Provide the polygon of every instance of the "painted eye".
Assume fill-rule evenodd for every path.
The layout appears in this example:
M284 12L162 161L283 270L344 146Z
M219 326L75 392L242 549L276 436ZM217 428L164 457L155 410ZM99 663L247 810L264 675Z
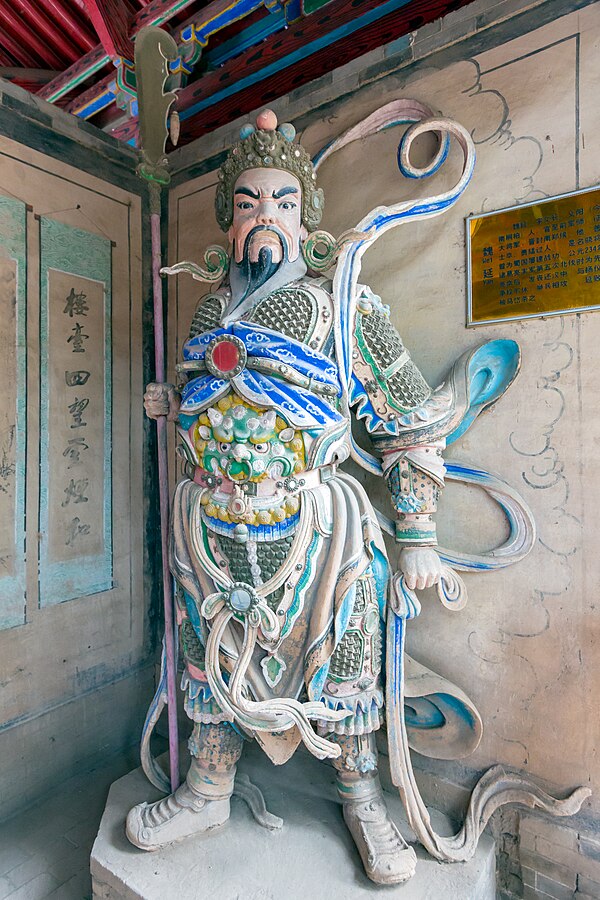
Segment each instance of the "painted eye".
M243 210L248 210L253 209L253 204L249 201L241 201L236 204L238 209Z
M284 201L283 203L279 204L279 209L287 210L291 210L295 208L296 208L296 204L290 201Z
M228 453L230 449L230 444L226 442L219 442L218 448L221 453Z
M270 442L261 442L253 445L255 451L262 454L267 453L270 447Z

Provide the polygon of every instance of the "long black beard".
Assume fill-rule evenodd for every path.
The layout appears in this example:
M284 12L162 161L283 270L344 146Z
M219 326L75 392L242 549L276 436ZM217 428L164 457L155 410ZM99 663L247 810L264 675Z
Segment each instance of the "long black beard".
M257 261L251 261L249 257L249 248L250 240L257 231L268 230L263 226L258 226L248 234L245 243L242 261L236 265L246 286L243 295L240 299L240 303L265 284L279 269L283 263L287 261L287 249L286 242L276 229L268 229L278 234L282 249L282 255L280 261L273 261L272 247L262 247L259 252Z

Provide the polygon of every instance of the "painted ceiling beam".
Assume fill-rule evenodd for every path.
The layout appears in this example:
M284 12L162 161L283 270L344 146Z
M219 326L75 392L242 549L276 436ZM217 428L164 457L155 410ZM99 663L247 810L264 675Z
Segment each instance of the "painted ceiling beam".
M95 47L97 42L96 36L86 26L67 6L62 0L38 0L38 4L45 10L47 14L53 18L76 47L83 53L87 52Z
M85 6L95 30L106 52L113 61L122 57L129 60L133 59L133 44L129 37L130 15L128 9L121 0L84 0Z
M212 3L200 12L198 21L181 31L181 42L186 43L194 42L203 48L207 46L209 37L224 28L243 18L257 9L262 5L275 8L282 5L274 0L232 0L227 0L227 2L219 4Z
M12 0L14 11L20 13L25 21L31 25L38 35L48 42L49 47L58 51L71 64L79 55L78 49L65 36L59 27L41 11L36 0Z
M95 83L82 93L76 96L64 106L65 110L81 118L88 119L102 108L108 104L102 102L101 98L105 98L108 92L113 92L113 99L116 92L116 85L115 87L116 76L114 73L110 73Z
M27 24L14 10L3 3L0 7L0 21L5 27L9 34L38 59L44 64L52 68L61 69L65 63L52 50ZM4 33L2 39L8 50L12 53L4 39ZM31 60L28 65L32 65Z
M217 69L206 73L199 79L178 92L177 109L182 121L198 114L203 110L216 104L292 64L298 55L304 60L318 49L314 41L329 47L334 42L336 29L348 29L349 33L359 30L365 25L365 14L370 14L377 18L383 16L389 9L411 4L411 0L366 0L332 0L323 10L309 15L283 33L272 35L261 43L234 57ZM137 120L134 116L130 121L111 131L114 137L129 143L137 136Z
M105 66L110 60L109 56L101 45L87 53L55 79L38 92L38 96L51 102L55 102ZM192 4L196 0L152 0L135 15L129 33L129 38L134 38L141 28L150 25L161 25Z
M266 77L244 87L238 92L232 93L208 109L187 115L191 107L180 115L182 123L179 145L189 142L258 108L384 44L396 39L467 4L473 0L413 0L363 26L358 30L335 39L333 34L319 46L318 40L313 42L313 51L310 56L300 56L294 61L288 48L289 65L285 58L273 62L277 41L285 42L295 31L291 28L285 34L263 44L254 52L231 62L241 67L246 56L255 56L254 65L264 72ZM318 13L312 14L303 21L300 31L314 27L318 33L325 23L318 24L318 20L330 14L339 3L334 0ZM356 0L350 0L356 15L365 7ZM202 87L204 79L184 90Z
M285 11L281 10L273 12L213 49L208 49L203 55L203 62L211 69L221 66L230 59L240 55L247 50L263 41L267 38L289 26L289 22L286 16L289 6L287 6Z
M23 49L21 44L15 40L5 28L2 28L2 45L4 50L13 58L13 62L18 63L28 68L38 66L39 60ZM0 23L2 21L0 17Z
M102 69L110 60L103 47L100 45L87 53L40 90L37 95L50 102L55 102Z
M341 36L358 32L372 19L379 19L388 12L411 5L411 0L334 0L320 11L312 14L282 34L273 36L241 56L234 59L219 69L209 73L179 92L177 108L182 121L191 117L207 107L264 79L297 61L306 59L323 47L332 47Z

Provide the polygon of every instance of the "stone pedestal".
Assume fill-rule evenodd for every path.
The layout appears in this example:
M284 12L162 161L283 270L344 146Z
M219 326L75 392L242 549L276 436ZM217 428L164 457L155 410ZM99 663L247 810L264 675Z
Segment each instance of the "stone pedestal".
M149 854L132 847L124 834L124 821L129 808L143 800L151 801L160 797L139 768L113 783L90 860L94 900L308 900L356 900L377 895L388 900L495 900L495 856L493 839L484 834L475 857L468 863L446 865L436 862L417 846L417 873L411 881L401 886L382 888L371 883L364 874L360 859L343 821L334 786L334 769L299 751L287 765L278 768L252 746L247 748L240 767L263 792L269 811L284 818L283 829L271 833L257 824L241 799L233 798L231 819L225 826L161 851ZM398 796L386 794L389 809L405 836L411 837ZM438 831L450 832L450 823L440 813L432 813Z

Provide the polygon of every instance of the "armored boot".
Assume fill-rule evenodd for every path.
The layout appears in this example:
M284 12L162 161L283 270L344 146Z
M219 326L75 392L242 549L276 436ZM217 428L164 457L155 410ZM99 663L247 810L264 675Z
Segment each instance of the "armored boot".
M329 735L329 737L341 745L342 753L334 762L337 773L337 789L343 804L343 816L360 854L367 876L375 883L385 885L403 883L414 875L416 864L416 856L413 848L408 845L391 819L386 806L377 770L377 752L373 734L358 736Z
M230 798L233 791L236 765L241 754L242 739L228 723L215 725L196 724L188 744L192 757L190 767L185 781L172 795L151 804L140 803L127 814L126 833L129 840L140 849L152 851L224 824L230 816Z

